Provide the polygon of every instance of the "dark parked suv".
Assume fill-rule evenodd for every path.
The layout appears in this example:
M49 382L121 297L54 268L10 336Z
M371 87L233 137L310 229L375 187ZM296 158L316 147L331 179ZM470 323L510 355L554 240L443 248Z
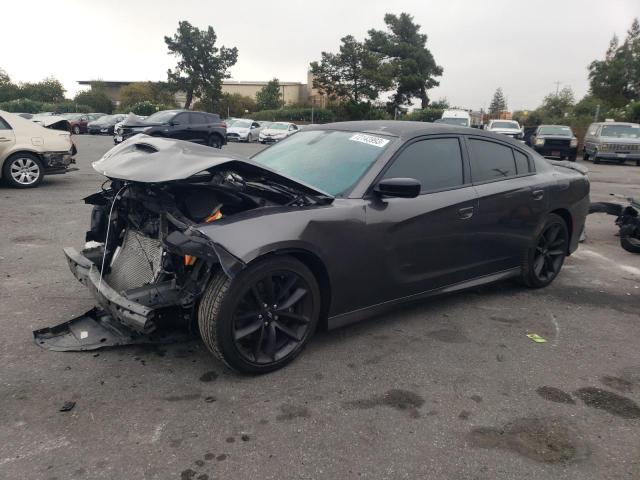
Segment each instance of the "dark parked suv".
M530 137L528 140L528 144L541 155L547 157L556 157L562 159L568 158L571 162L576 160L577 146L577 140L570 127L561 125L540 125Z
M125 122L121 128L122 139L118 138L119 142L139 133L154 136L171 138L205 144L212 147L221 148L226 142L226 124L220 119L219 115L203 112L180 110L168 110L158 112L141 121Z

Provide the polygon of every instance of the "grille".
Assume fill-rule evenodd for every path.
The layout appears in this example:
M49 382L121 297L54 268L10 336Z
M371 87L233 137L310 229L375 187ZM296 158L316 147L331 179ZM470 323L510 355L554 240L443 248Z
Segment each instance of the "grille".
M146 237L133 230L127 229L123 242L111 263L111 272L106 278L110 286L118 292L122 292L151 283L155 280L159 272L162 252L161 244L159 240Z
M545 146L550 147L569 147L570 143L570 140L554 139L545 139Z

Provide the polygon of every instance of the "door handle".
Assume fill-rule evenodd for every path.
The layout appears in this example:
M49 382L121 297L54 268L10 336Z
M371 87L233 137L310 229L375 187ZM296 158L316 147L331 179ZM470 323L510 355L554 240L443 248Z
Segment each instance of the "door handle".
M9 139L4 137L0 137L0 142L8 142L12 140Z
M532 193L533 199L536 200L541 200L544 196L544 190L534 190Z
M460 208L458 211L459 218L465 220L463 219L468 219L472 217L474 212L474 207L473 206L469 207Z

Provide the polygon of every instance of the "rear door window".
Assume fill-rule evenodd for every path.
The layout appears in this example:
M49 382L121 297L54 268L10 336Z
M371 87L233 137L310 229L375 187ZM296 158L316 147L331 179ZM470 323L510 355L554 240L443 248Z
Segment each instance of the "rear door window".
M384 174L384 178L412 178L420 181L422 193L453 188L463 185L463 164L459 140L455 138L438 138L416 141L402 150L391 166Z
M491 141L475 139L469 139L469 143L471 151L471 175L474 183L480 183L506 179L517 175L516 165L513 153L511 148Z

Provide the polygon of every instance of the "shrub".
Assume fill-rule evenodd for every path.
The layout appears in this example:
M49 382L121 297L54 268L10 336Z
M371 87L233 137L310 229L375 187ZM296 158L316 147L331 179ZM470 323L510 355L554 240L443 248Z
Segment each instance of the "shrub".
M251 114L251 117L256 120L277 121L290 121L324 123L332 122L336 120L336 114L332 111L328 109L313 109L313 121L312 118L312 108L283 108L285 109L269 110L265 110Z
M402 118L404 120L418 121L427 122L432 122L442 117L443 110L438 108L428 108L424 109L417 109Z
M142 101L132 105L129 110L137 115L144 116L148 116L154 114L158 110L157 106L153 103L149 101Z
M0 103L0 110L11 112L24 113L36 113L40 112L45 111L43 107L43 102L36 101L29 99L25 98L21 98Z
M93 89L80 92L74 97L74 101L78 104L87 105L96 112L111 114L113 112L114 106L111 100L104 91L97 89Z

